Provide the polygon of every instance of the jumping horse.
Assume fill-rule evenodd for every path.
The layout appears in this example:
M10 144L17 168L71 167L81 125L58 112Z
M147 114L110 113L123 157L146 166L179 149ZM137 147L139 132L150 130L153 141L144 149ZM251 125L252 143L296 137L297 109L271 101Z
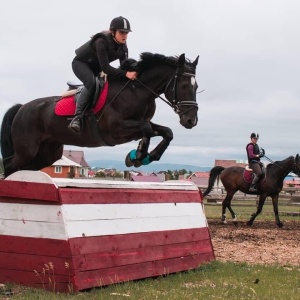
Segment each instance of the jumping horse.
M278 227L282 227L284 225L280 220L278 210L278 202L279 194L283 187L284 178L291 172L300 175L300 168L299 153L295 157L291 156L281 161L276 161L267 165L266 170L265 178L262 178L258 184L257 192L249 192L250 183L246 182L244 179L244 168L236 166L225 168L220 166L216 166L211 169L207 188L202 195L205 197L210 193L217 178L220 178L227 194L222 203L222 222L226 224L226 207L230 211L232 218L237 221L236 215L231 206L231 201L234 195L238 190L246 194L255 194L259 195L259 201L256 212L251 215L251 217L247 223L249 226L253 225L254 220L261 212L266 199L269 195L272 198L273 208L275 215L275 222Z
M84 120L83 131L79 134L71 133L68 127L71 118L55 115L55 103L62 97L58 96L45 97L33 100L23 105L17 104L10 108L4 116L1 127L1 149L3 160L5 177L19 170L39 170L52 164L62 157L63 145L74 145L84 147L114 146L136 140L140 140L138 147L130 152L124 161L128 167L133 166L138 167L160 159L173 138L173 133L170 128L151 122L156 110L156 98L161 98L178 114L181 125L189 130L198 124L198 106L196 100L197 83L195 78L199 55L193 62L186 59L184 53L177 57L168 57L161 54L154 54L146 52L141 54L140 60L132 64L139 75L138 79L134 81L124 79L108 78L108 89L107 100L103 108L96 114ZM161 136L162 140L149 154L148 150L151 137ZM159 95L164 93L166 100Z

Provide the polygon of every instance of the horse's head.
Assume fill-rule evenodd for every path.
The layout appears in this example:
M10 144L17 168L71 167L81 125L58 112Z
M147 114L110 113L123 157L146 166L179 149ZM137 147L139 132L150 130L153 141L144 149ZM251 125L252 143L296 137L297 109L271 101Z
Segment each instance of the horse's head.
M197 113L198 109L198 105L196 101L196 92L198 87L195 76L196 76L196 68L198 61L199 55L194 62L188 62L185 58L185 54L181 54L178 58L176 71L173 78L169 82L165 90L165 95L172 105L175 111L179 115L180 119L180 124L188 129L192 128L197 125L198 120Z
M300 175L300 161L299 154L297 154L294 160L294 164L292 172L298 175L299 177Z

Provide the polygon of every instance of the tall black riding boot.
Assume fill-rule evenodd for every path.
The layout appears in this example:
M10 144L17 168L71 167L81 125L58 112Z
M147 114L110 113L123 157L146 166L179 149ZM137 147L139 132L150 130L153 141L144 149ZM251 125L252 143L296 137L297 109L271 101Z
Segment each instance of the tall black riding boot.
M250 186L249 191L252 192L257 192L257 188L256 184L259 179L259 177L255 174L254 173L254 177Z
M68 127L68 128L76 133L80 133L82 128L82 120L84 111L86 107L89 103L89 99L90 100L92 96L89 90L88 90L84 87L82 90L76 105L76 109L75 116L70 123Z

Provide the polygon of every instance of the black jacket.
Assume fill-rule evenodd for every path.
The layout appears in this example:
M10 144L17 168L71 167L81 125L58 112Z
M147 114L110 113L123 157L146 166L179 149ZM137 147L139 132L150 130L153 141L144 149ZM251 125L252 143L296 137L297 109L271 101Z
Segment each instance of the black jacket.
M76 55L75 59L86 63L90 66L93 71L95 75L100 73L102 71L109 76L116 77L126 77L126 71L112 67L110 63L118 59L122 63L128 56L128 49L126 44L118 44L113 38L112 34L109 32L102 32L95 35L87 42L77 49L75 51Z

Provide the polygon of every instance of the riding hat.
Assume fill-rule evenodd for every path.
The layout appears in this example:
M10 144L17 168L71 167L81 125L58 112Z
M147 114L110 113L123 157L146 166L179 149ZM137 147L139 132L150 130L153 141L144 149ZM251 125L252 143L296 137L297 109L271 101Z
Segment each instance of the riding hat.
M121 16L113 19L110 24L110 30L116 30L121 31L130 32L133 30L131 30L129 21L125 18Z
M250 139L251 138L252 139L253 138L257 138L258 139L259 138L259 134L257 132L257 134L255 133L251 133Z

